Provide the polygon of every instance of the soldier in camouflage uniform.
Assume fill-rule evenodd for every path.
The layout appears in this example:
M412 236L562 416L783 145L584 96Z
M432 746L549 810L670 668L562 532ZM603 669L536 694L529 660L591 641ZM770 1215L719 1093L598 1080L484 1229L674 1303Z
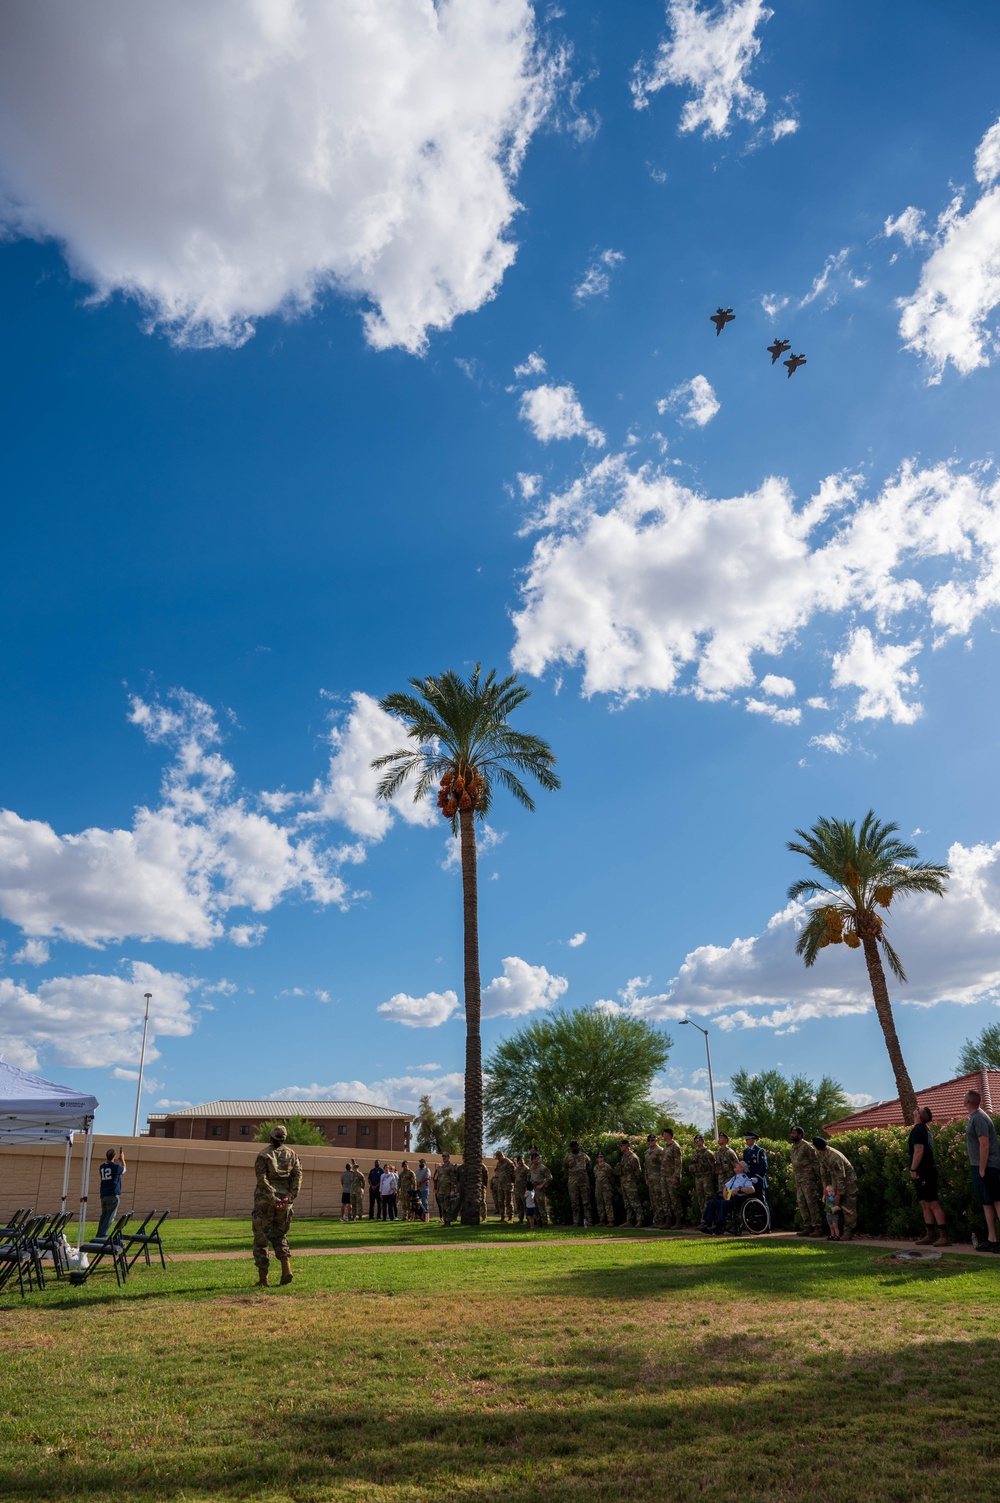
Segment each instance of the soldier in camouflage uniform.
M647 1135L647 1146L644 1157L643 1168L650 1202L653 1225L661 1229L665 1224L665 1212L662 1179L662 1171L663 1151L654 1132Z
M511 1222L513 1218L513 1195L515 1167L511 1160L500 1149L497 1154L495 1179L498 1214L502 1223Z
M501 1214L500 1210L498 1181L495 1169L493 1174L490 1178L489 1186L493 1209L493 1214L499 1219Z
M599 1152L594 1169L595 1193L597 1209L597 1216L599 1224L615 1226L615 1216L613 1199L614 1169L606 1160L603 1152Z
M818 1136L813 1138L813 1145L817 1151L820 1170L824 1186L829 1186L836 1198L836 1203L843 1214L843 1232L840 1240L851 1240L857 1232L857 1181L854 1166L841 1152L830 1146L825 1138Z
M414 1173L409 1167L407 1161L403 1161L398 1177L398 1198L397 1203L403 1220L408 1222L415 1219L414 1208L414 1201L416 1197L416 1178Z
M735 1175L739 1157L729 1146L728 1136L724 1133L720 1133L718 1137L718 1147L714 1155L716 1175L716 1193L721 1196L728 1180Z
M683 1164L683 1157L680 1145L675 1141L673 1131L668 1128L663 1131L663 1140L661 1166L661 1192L665 1215L665 1225L669 1228L683 1227L684 1221L680 1187Z
M532 1153L528 1176L529 1183L534 1192L535 1202L535 1220L538 1227L548 1225L547 1202L547 1188L551 1181L551 1172L542 1161L538 1151Z
M573 1224L587 1226L593 1219L592 1214L589 1175L590 1157L580 1147L579 1142L573 1141L563 1161L563 1168L566 1172L570 1205Z
M825 1238L827 1234L822 1208L823 1192L819 1157L815 1148L805 1137L803 1129L796 1125L791 1132L791 1164L794 1175L797 1204L803 1228L796 1234L801 1237Z
M256 1185L252 1216L253 1254L260 1286L267 1286L269 1264L268 1245L272 1246L281 1266L280 1284L291 1283L290 1252L287 1236L293 1213L292 1205L301 1188L302 1170L298 1156L286 1143L287 1129L277 1124L271 1131L269 1145L259 1153L255 1161Z
M716 1162L714 1154L706 1147L704 1137L700 1134L695 1137L691 1165L695 1186L695 1195L700 1219L703 1225L706 1203L716 1194Z
M365 1176L356 1163L352 1164L353 1174L351 1192L351 1201L352 1217L355 1222L360 1222L364 1213L364 1197L366 1185L366 1180Z
M487 1210L486 1193L489 1182L489 1175L485 1163L481 1167L481 1188L479 1209L481 1222L486 1222L487 1218Z
M452 1163L448 1154L443 1154L437 1181L437 1196L443 1223L447 1226L453 1222L459 1210L460 1180L458 1167Z
M642 1167L628 1140L622 1140L621 1155L617 1168L625 1209L625 1224L637 1226L643 1225L643 1214L639 1187L642 1176Z
M519 1154L514 1162L513 1181L513 1206L517 1214L518 1224L523 1224L525 1219L525 1191L529 1182L529 1169L524 1160L523 1155Z

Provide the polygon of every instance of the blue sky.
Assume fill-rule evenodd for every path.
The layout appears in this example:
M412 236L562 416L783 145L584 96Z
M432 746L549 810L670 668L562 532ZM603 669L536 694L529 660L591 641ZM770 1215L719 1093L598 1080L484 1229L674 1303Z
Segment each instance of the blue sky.
M144 990L154 994L147 1105L309 1092L458 1104L462 1061L460 890L444 827L429 811L379 808L366 764L398 739L375 702L414 675L483 663L523 671L534 693L521 720L554 745L564 785L530 816L499 802L481 861L485 1047L549 1006L605 1003L660 1022L675 1038L663 1091L704 1122L701 1040L677 1018L708 1020L719 1079L741 1065L833 1074L859 1098L894 1093L859 958L839 951L802 970L783 893L801 868L783 847L797 826L875 808L956 873L947 899L892 916L910 982L894 990L905 1053L917 1086L948 1076L962 1041L994 1017L1000 979L1000 843L995 794L1000 492L995 466L1000 288L1000 19L983 3L830 7L815 0L532 7L525 1L357 8L107 5L99 11L15 3L0 72L0 168L4 538L0 1028L8 1060L96 1092L108 1130L130 1126ZM765 351L776 336L809 359L791 380ZM707 317L721 302L738 316L718 339Z

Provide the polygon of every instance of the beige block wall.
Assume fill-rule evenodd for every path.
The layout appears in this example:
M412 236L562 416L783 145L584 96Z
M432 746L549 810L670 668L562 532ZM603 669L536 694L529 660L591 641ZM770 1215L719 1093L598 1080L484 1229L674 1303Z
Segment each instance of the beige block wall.
M142 1138L124 1139L95 1134L88 1197L88 1216L95 1221L99 1213L98 1169L109 1147L124 1149L127 1168L122 1184L121 1212L130 1211L140 1219L155 1207L183 1217L250 1216L254 1186L254 1161L259 1145L234 1143L221 1147L195 1141ZM59 1210L64 1166L63 1144L21 1146L0 1145L0 1218L25 1205L42 1214ZM297 1147L303 1167L303 1186L295 1207L299 1215L340 1215L341 1173L352 1156L366 1174L377 1155L349 1154L330 1148ZM67 1209L78 1214L84 1139L77 1137L72 1156ZM442 1161L438 1155L406 1155L412 1168L421 1156L432 1169ZM398 1169L402 1154L392 1158Z

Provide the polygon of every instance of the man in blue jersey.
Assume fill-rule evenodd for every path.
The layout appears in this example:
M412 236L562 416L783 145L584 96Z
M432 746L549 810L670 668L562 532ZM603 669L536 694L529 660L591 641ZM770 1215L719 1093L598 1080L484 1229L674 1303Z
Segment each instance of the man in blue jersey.
M106 1161L100 1165L99 1172L101 1213L97 1233L97 1239L106 1238L116 1218L120 1201L122 1177L126 1171L126 1164L122 1150L109 1148L106 1154Z

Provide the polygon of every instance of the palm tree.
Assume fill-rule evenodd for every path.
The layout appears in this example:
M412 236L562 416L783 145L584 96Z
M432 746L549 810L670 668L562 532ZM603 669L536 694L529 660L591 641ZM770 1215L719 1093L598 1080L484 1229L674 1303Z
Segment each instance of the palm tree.
M829 901L814 909L798 939L796 953L803 956L807 967L812 967L820 950L831 944L845 943L851 949L863 948L876 1012L884 1035L897 1086L904 1122L910 1121L916 1108L916 1096L901 1053L879 948L896 978L905 983L906 977L901 960L885 935L885 921L877 909L888 910L894 897L927 892L943 896L949 867L919 862L916 848L896 838L898 824L879 822L871 809L857 831L854 822L822 819L810 831L796 830L801 842L788 842L788 850L806 857L826 881L806 877L789 887L789 899L825 897Z
M387 770L378 787L379 796L390 801L411 777L416 777L413 796L418 802L438 783L437 805L460 839L463 892L466 1037L464 1160L464 1203L460 1220L465 1225L479 1224L483 1136L483 1094L481 1032L481 987L478 933L477 851L474 821L489 814L495 784L509 791L527 810L535 807L521 775L531 776L546 790L560 787L550 746L540 738L511 729L508 718L531 694L514 675L498 681L492 669L483 679L479 663L467 682L453 672L409 681L415 693L395 692L381 699L381 709L401 719L414 746L377 758L371 766Z

